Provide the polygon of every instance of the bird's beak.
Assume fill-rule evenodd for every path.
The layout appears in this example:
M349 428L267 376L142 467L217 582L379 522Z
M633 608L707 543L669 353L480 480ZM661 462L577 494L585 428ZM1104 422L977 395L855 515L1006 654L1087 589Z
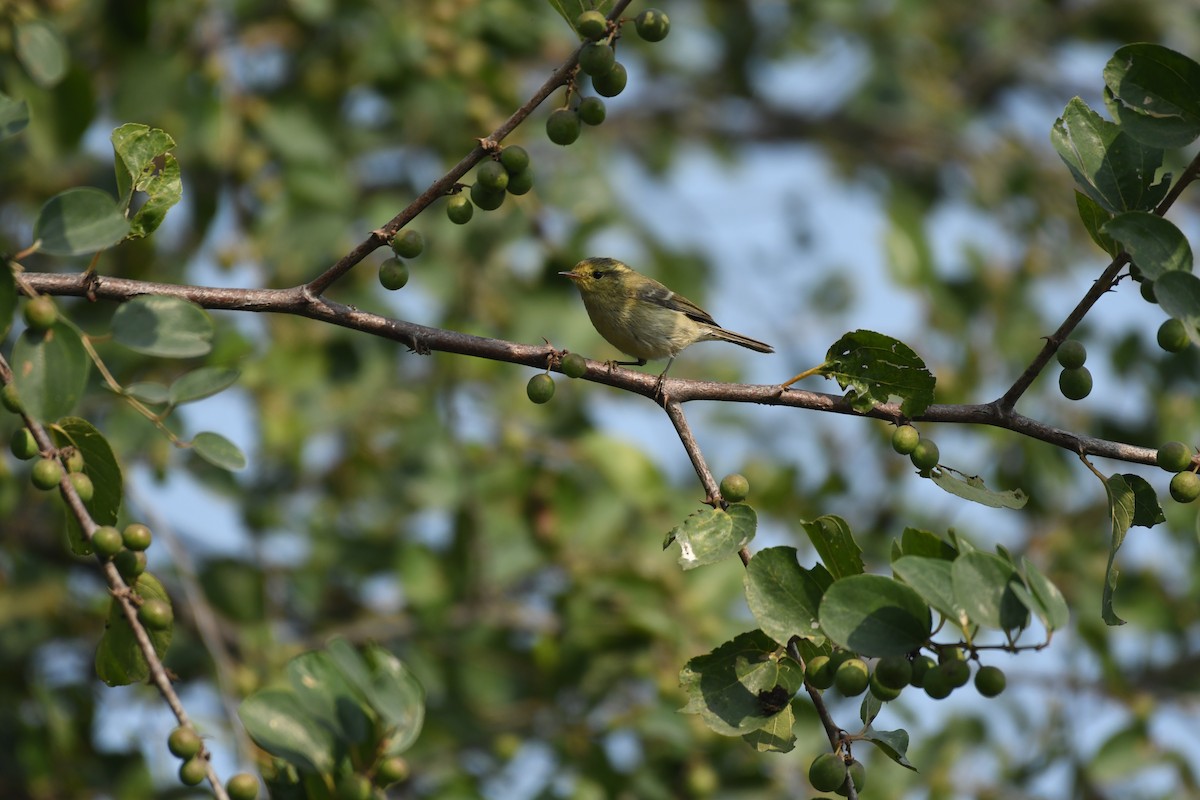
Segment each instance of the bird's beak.
M573 272L567 271L562 271L557 274L573 280L577 280L579 276Z

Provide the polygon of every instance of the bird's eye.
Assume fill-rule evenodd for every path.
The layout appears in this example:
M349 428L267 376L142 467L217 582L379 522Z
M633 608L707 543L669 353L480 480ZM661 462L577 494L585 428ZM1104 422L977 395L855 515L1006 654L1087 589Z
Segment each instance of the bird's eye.
M594 270L591 274L592 278L597 280L601 279L605 273L599 270Z

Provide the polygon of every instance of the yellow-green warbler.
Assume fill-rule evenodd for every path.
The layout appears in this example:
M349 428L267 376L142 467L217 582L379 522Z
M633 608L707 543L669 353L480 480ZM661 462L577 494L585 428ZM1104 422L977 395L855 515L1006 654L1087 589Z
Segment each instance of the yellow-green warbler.
M675 357L688 346L703 341L727 341L762 353L774 353L773 348L764 343L720 327L707 312L657 281L635 272L622 262L609 258L590 258L579 262L571 271L559 273L575 282L594 327L610 344L638 360L634 362L613 362L622 365L642 366L652 359L669 358L660 377L665 375Z

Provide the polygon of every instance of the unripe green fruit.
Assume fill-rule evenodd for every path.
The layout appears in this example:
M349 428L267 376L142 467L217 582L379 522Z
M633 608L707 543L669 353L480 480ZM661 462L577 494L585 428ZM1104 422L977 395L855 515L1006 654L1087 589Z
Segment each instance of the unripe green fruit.
M834 682L835 672L830 656L819 655L806 662L805 679L810 686L822 691L831 687Z
M40 451L33 435L27 428L21 427L14 431L10 441L10 449L14 456L21 460L28 460L39 455Z
M206 778L206 765L204 759L196 757L187 760L180 766L179 773L179 778L182 783L189 786L194 786L199 784Z
M405 229L398 232L391 241L392 250L398 256L405 258L415 258L423 252L424 242L422 234L418 231L410 229Z
M1173 318L1165 321L1157 331L1157 342L1164 351L1175 353L1180 352L1187 348L1189 340L1186 328L1182 321Z
M938 652L938 664L944 664L953 661L964 661L966 657L964 652L961 648L955 647L949 647L947 648L941 648Z
M1082 367L1086 361L1087 355L1085 346L1080 341L1071 339L1063 342L1055 353L1059 364L1066 369L1076 369Z
M537 404L543 404L549 401L553 396L555 389L554 380L548 375L543 373L533 376L527 384L527 395L530 400Z
M1184 443L1176 441L1170 441L1158 447L1156 463L1159 467L1171 473L1177 473L1189 468L1193 454L1192 449Z
M1200 497L1200 476L1192 472L1180 472L1173 477L1169 485L1169 491L1173 499L1180 503L1190 503Z
M58 486L64 474L62 467L56 458L43 458L36 461L32 469L31 478L34 487L43 490L50 490Z
M953 688L959 688L966 685L970 679L971 673L969 665L964 661L948 661L940 666L940 668Z
M132 523L125 528L122 534L124 546L130 550L137 551L144 551L150 546L152 539L152 535L150 530L146 525L138 523Z
M488 211L497 209L502 205L507 195L506 191L499 191L491 190L479 183L476 183L471 187L470 194L471 201L480 208Z
M380 763L376 773L376 782L383 787L406 779L410 773L409 765L403 757L389 757Z
M553 143L565 146L570 145L578 139L581 129L581 124L577 113L569 109L558 109L551 113L547 120L546 127L547 136Z
M144 552L123 549L113 557L113 561L119 573L126 583L132 583L145 571L147 562L146 556Z
M486 188L496 191L503 191L507 189L510 174L500 162L493 160L488 160L481 163L476 172L476 180Z
M461 194L457 194L449 197L446 208L447 215L451 222L458 224L466 224L473 217L474 206L467 196Z
M517 145L513 145L504 148L500 154L500 162L504 169L511 175L522 172L528 169L530 165L530 158L528 152L522 147Z
M831 753L824 753L816 758L811 764L808 773L809 782L815 790L825 792L834 791L843 784L847 776L847 768L841 757Z
M927 670L924 674L922 687L928 696L936 700L945 698L951 693L954 687L944 670L944 665L937 665Z
M104 558L111 558L123 550L123 540L119 531L114 526L103 526L96 529L92 534L91 540L93 548L97 554Z
M534 174L532 169L526 169L526 170L512 174L511 173L507 187L507 193L518 196L526 194L531 190L534 184Z
M899 690L910 684L912 677L912 665L905 656L888 656L881 659L876 665L874 673L878 678L881 685L891 689Z
M1064 369L1059 376L1059 388L1065 398L1076 401L1080 400L1089 395L1093 387L1093 381L1090 371L1085 367L1070 369Z
M569 353L562 358L561 367L564 374L571 378L579 378L586 374L588 368L587 367L586 359L578 353Z
M936 662L930 657L926 655L919 655L913 661L911 665L912 673L910 680L912 686L919 688L923 687L924 679L927 672L935 666Z
M595 10L588 10L580 14L575 21L576 30L584 39L594 40L603 36L607 29L607 20L603 14Z
M357 774L348 774L337 780L335 795L341 800L371 800L375 791L370 782L365 776Z
M846 697L853 697L862 694L867 688L869 681L869 674L867 665L863 660L856 658L851 658L840 665L835 672L835 685L840 693Z
M1156 304L1157 300L1153 281L1146 280L1141 283L1139 288L1141 296L1149 303Z
M390 291L398 290L406 285L410 277L408 265L398 258L392 257L382 262L379 269L378 278L381 285L386 289Z
M647 42L657 42L663 40L668 35L670 25L668 16L659 9L650 8L645 10L635 18L635 25L638 35Z
M975 685L980 694L986 697L995 697L1002 693L1006 687L1006 677L1002 670L994 666L983 666L977 672L975 678Z
M883 684L879 679L878 670L872 673L869 680L869 688L872 695L883 702L887 702L897 699L901 693L903 686L899 688L895 688Z
M91 501L94 495L94 486L89 476L83 473L69 473L68 478L80 500L86 504Z
M582 122L587 125L594 126L601 124L606 118L606 108L603 101L597 97L589 96L580 101L577 112Z
M259 781L254 775L247 773L240 773L233 776L227 781L226 790L230 800L256 800L259 789Z
M750 489L748 481L743 475L735 473L725 476L720 483L719 487L721 495L726 501L731 503L740 502L747 497Z
M168 747L171 753L177 757L185 759L194 758L200 751L202 742L200 737L193 729L183 726L179 726L172 731L168 739Z
M910 460L913 465L923 472L927 471L937 466L940 458L940 452L938 447L934 441L930 439L921 439L910 455Z
M597 93L605 97L613 97L619 95L626 87L628 78L626 68L619 62L615 62L607 74L600 76L592 76L592 86Z
M604 76L611 72L615 63L615 54L612 47L605 43L592 42L583 46L579 58L579 65L583 72L594 77Z
M891 443L895 452L902 455L909 455L915 450L920 441L920 436L918 431L912 426L907 424L896 427L892 434Z
M68 473L77 473L82 472L85 465L83 454L78 449L70 448L66 457L66 465Z
M0 404L7 410L13 413L21 413L22 407L14 384L10 383L4 385L0 392Z
M58 317L57 309L51 297L43 295L29 299L23 310L24 319L27 325L33 332L44 332L54 325Z
M138 616L143 625L152 630L164 630L170 627L173 621L173 612L169 603L160 599L152 598L144 601L138 610Z
M861 792L865 786L865 769L861 763L856 760L852 760L848 766L847 772L856 792ZM835 793L842 796L848 796L849 792L844 785L834 790Z

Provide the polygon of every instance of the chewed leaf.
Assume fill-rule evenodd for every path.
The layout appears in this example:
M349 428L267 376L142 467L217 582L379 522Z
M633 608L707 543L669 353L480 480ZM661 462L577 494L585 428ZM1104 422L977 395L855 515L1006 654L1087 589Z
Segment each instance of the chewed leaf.
M944 490L959 497L990 507L997 508L1019 509L1024 507L1028 501L1028 496L1020 489L1004 491L991 490L985 484L982 478L975 476L966 476L958 477L961 473L943 466L933 471L931 478L935 484Z
M830 347L820 372L827 377L835 378L841 387L847 390L847 397L856 410L865 411L890 401L892 397L900 397L902 414L911 417L921 414L933 400L935 380L923 361L914 351L901 341L873 331L859 330L845 335Z
M668 534L664 548L675 542L680 546L679 565L686 570L717 562L735 553L752 539L755 532L757 517L752 508L742 502L729 506L728 510L708 509L694 512Z

